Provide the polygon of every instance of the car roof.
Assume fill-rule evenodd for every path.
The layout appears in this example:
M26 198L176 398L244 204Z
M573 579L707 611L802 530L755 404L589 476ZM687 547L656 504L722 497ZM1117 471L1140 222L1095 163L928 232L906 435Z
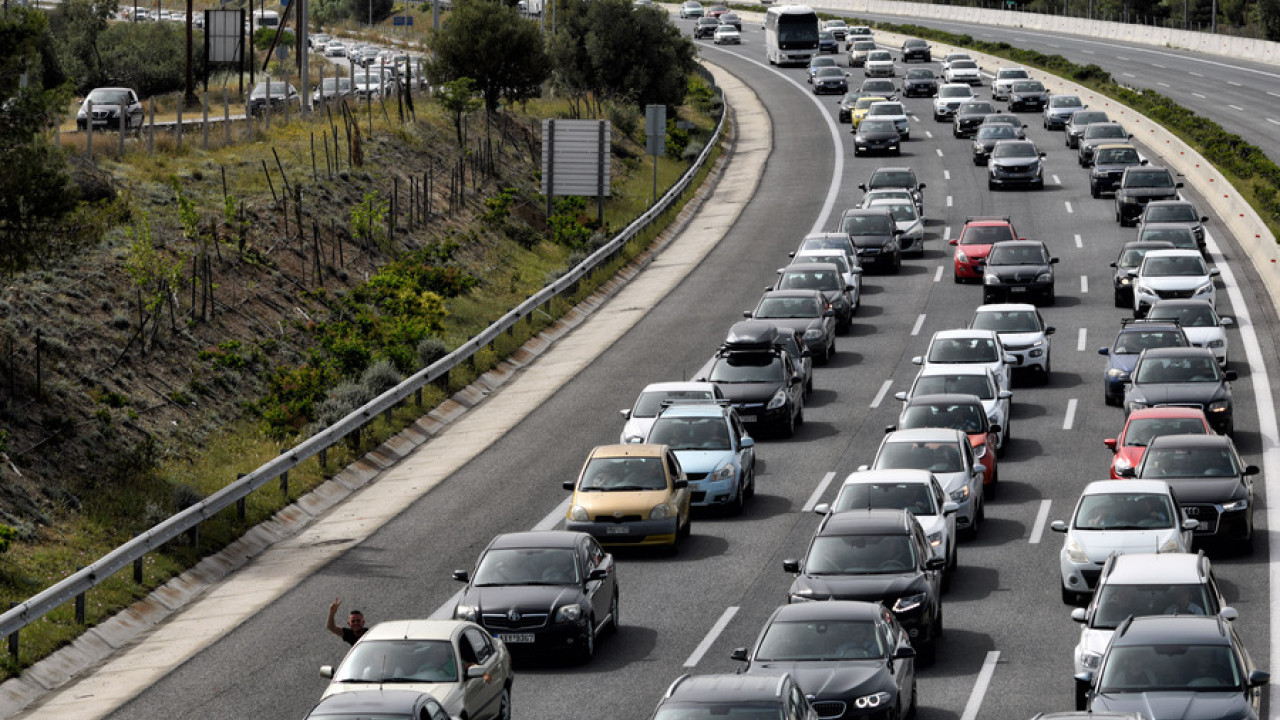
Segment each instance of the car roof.
M1213 435L1162 435L1152 439L1148 446L1148 451L1157 446L1175 446L1180 449L1234 447L1232 440L1229 436L1212 434Z
M1136 150L1136 147L1129 143L1113 142L1102 143L1095 146L1095 152L1108 149L1132 149Z
M931 341L939 339L974 338L980 338L998 339L997 333L993 330L966 328L954 328L956 329L941 330L935 332Z
M668 381L664 382L657 382L648 384L643 388L642 392L689 390L710 390L714 387L714 383L703 381Z
M489 545L490 549L503 548L573 548L587 533L557 530L531 531L507 533L501 534L494 538Z
M883 206L875 206L877 207L859 208L851 208L844 211L842 218L846 217L863 216L869 215L889 217L891 219L893 219L888 209ZM847 234L841 234L847 237Z
M950 428L915 428L896 430L885 434L881 444L904 442L958 442L967 438L967 434L962 431Z
M1091 495L1142 493L1151 493L1170 494L1169 485L1163 480L1126 479L1122 481L1108 480L1094 481L1085 486L1080 496Z
M908 483L929 484L934 478L930 471L919 469L869 469L852 472L843 481L842 486L849 485L859 485L873 483Z
M1133 241L1125 243L1122 247L1122 251L1128 249L1174 249L1174 246L1168 241ZM1186 227L1181 224L1170 224L1171 226ZM1156 224L1149 224L1148 227L1156 227Z
M1127 319L1123 321L1119 332L1122 334L1126 332L1139 332L1166 331L1178 329L1182 326L1174 319L1156 319L1143 318L1131 320Z
M1034 246L1044 248L1047 252L1047 247L1043 241L1023 239L1017 240L1005 240L995 243L995 245L1010 246ZM1005 143L1010 141L1001 141Z
M660 411L659 417L718 417L722 418L728 414L729 408L725 404L709 402L699 402L677 401Z
M990 367L985 364L976 364L964 363L960 364L934 363L923 366L916 378L927 376L938 375L981 375L988 376L992 374Z
M664 698L685 702L722 702L728 700L743 702L779 699L789 676L780 675L728 674L714 674L716 675L683 676L677 679L668 689Z
M1214 309L1211 303L1207 300L1199 298L1172 298L1168 299L1160 299L1151 307L1175 307L1179 308L1188 307L1198 307L1202 306Z
M1204 556L1197 553L1124 553L1116 555L1104 580L1106 584L1137 585L1197 584L1203 580L1201 570Z
M589 454L589 458L598 458L607 457L612 458L635 457L662 457L666 449L665 445L637 443L629 444L613 444L596 446Z
M1012 226L1011 218L1006 216L971 216L966 218L965 222L965 226Z
M1176 199L1170 200L1154 200L1147 203L1146 207L1157 206L1182 205L1194 206L1194 203L1186 200Z
M413 619L409 620L395 620L379 622L372 626L361 637L359 641L408 639L429 640L450 640L459 629L470 624L460 620Z
M1191 418L1204 419L1205 415L1203 409L1183 406L1155 406L1131 411L1126 422L1131 422L1136 419L1152 418L1163 419L1170 419Z
M873 509L871 510L850 510L829 515L823 520L817 533L820 536L845 535L880 535L909 534L914 518L906 509Z
M1037 312L1037 309L1035 305L1027 303L992 303L981 305L976 309L974 313L991 312L1002 312L1025 311Z
M945 404L949 405L970 404L981 406L982 402L980 398L975 395L962 393L937 393L933 394L925 394L912 397L905 402L906 406L939 405Z
M1173 643L1191 645L1223 645L1231 643L1226 619L1217 616L1173 615L1169 616L1148 616L1134 617L1121 624L1110 642L1112 647L1153 643L1166 644Z
M820 270L828 270L826 271L838 270L838 268L834 263L824 262L795 262L789 265L785 266L780 270L787 271L803 271L808 272ZM839 251L832 251L827 254L837 254Z
M806 297L810 298L815 297L823 298L821 291L810 289L783 289L781 290L771 290L764 293L763 297L782 297L787 298Z
M1142 356L1155 358L1164 357L1177 357L1200 356L1212 358L1214 357L1212 350L1206 347L1188 346L1178 346L1180 347L1148 348L1142 351Z
M834 620L873 620L880 616L884 606L876 602L841 600L790 604L781 606L774 611L770 621L788 622Z

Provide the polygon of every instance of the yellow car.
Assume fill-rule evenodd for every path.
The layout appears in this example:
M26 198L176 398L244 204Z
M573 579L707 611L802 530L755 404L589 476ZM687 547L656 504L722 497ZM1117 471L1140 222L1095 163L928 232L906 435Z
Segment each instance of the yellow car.
M687 478L674 453L665 445L636 444L600 445L591 451L576 481L564 481L563 487L574 492L567 515L565 530L589 533L603 545L626 546L665 546L676 552L681 538L690 533L690 495Z
M862 120L866 117L873 102L887 101L887 98L879 96L865 96L857 99L850 113L850 118L853 129L857 128Z

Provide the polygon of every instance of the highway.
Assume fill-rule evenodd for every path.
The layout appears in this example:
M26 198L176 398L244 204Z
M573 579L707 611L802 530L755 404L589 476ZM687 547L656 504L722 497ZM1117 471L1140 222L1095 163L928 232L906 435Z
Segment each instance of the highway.
M1057 134L1040 129L1039 115L1027 113L1028 135L1048 152L1045 190L990 192L964 141L931 119L929 99L906 99L916 118L902 158L853 158L848 127L835 125L836 96L812 99L801 68L775 70L764 64L763 33L745 25L743 46L722 49L700 40L703 57L741 78L757 93L772 122L773 148L756 197L704 262L601 356L485 452L388 524L112 714L111 718L227 719L303 717L325 686L316 669L339 658L343 647L322 628L324 609L336 594L358 603L371 620L430 616L457 592L449 571L469 567L494 533L535 527L566 499L559 482L573 478L590 446L617 440L619 414L648 382L685 378L705 361L743 310L751 308L804 233L828 227L861 195L856 187L877 165L911 165L926 185L927 240L924 258L908 258L899 276L867 275L863 305L830 366L818 368L805 423L791 441L760 435L757 495L740 518L697 517L692 537L678 557L619 552L622 631L601 643L590 666L520 665L512 694L516 717L526 720L578 717L645 718L668 684L682 672L732 672L730 649L750 643L791 582L781 560L800 556L819 518L802 510L816 496L830 500L835 490L822 484L868 462L898 407L891 393L905 389L917 370L909 359L922 351L932 332L964 325L981 299L980 287L952 284L946 238L957 234L967 215L1010 215L1022 236L1045 241L1057 257L1057 304L1041 311L1055 328L1052 379L1047 386L1015 384L1010 445L1001 460L1002 488L976 540L960 545L960 568L944 604L946 630L935 666L920 670L920 718L1019 718L1072 707L1071 652L1079 632L1060 599L1057 560L1061 537L1044 532L1046 520L1066 519L1083 485L1106 476L1109 454L1100 441L1119 430L1123 411L1102 404L1100 346L1108 345L1124 312L1112 306L1109 262L1134 231L1113 222L1111 201L1090 199L1086 174ZM1258 550L1250 557L1213 554L1218 576L1254 658L1267 669L1270 627L1265 510L1258 509ZM1191 197L1210 216L1216 259L1230 263L1220 285L1220 309L1230 316L1248 312L1260 346L1253 357L1276 357L1276 318L1269 303L1252 301L1258 283L1204 198ZM1261 463L1253 381L1261 367L1247 360L1243 328L1231 330L1237 443L1250 463ZM1150 78L1146 65L1129 64L1137 85Z

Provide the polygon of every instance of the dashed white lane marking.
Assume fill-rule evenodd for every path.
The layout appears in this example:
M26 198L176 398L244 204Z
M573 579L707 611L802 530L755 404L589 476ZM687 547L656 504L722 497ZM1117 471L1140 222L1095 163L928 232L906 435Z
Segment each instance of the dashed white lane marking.
M1157 85L1159 86L1166 87L1171 87L1168 83L1157 81Z
M1202 94L1193 91L1192 95L1198 98L1202 99L1206 99L1206 96Z
M874 409L879 407L892 386L892 380L885 380L881 387L875 396L869 407Z
M1047 523L1052 501L1049 499L1042 499L1031 532L1029 540L1029 544L1039 544L1042 538L1044 529Z
M1081 294L1088 293L1088 280L1087 276L1081 276Z
M1227 84L1236 87L1242 87L1242 84L1236 81L1227 80Z
M1204 77L1204 75L1200 73L1192 71L1188 71L1191 76L1200 77Z
M1136 77L1134 74L1130 73L1122 73L1123 76L1128 77Z
M1163 65L1156 63L1152 63L1153 66L1160 69L1167 69L1167 67Z
M1074 398L1069 400L1066 409L1064 420L1062 427L1063 430L1068 430L1072 429L1078 401Z
M1116 56L1116 59L1123 62L1128 62L1129 58L1121 56Z
M1077 350L1082 352L1086 350L1087 344L1087 328L1080 328L1078 334Z
M947 207L952 207L953 205L953 198L951 195L947 195L945 201L946 208Z
M922 328L922 327L927 316L926 314L920 314L917 319L911 331L910 336L917 336Z
M1069 214L1073 213L1073 209L1072 205L1069 201L1065 201L1064 203L1066 211Z
M985 660L976 680L969 699L961 716L960 720L976 720L979 711L1000 656L1000 651L988 651Z
M1052 180L1055 185L1060 185L1061 183L1059 176L1055 174L1052 175Z
M690 656L684 661L684 667L688 668L695 667L724 629L736 614L739 608L735 606L729 606L722 614Z
M1268 117L1269 118L1266 118L1267 122L1274 124L1280 125L1280 120L1273 119Z
M819 500L835 477L835 472L827 472L808 499L802 508L802 512L808 513L813 511Z
M944 229L943 240L945 242L949 242L951 235L951 227L947 225Z
M943 266L938 266L935 273L934 278L934 282L940 282L942 278L943 274L944 268Z
M1245 109L1241 107L1236 105L1228 105L1228 107L1235 110L1239 112L1243 112L1244 110Z
M1272 91L1267 91L1266 94L1270 96L1280 98L1280 93L1279 93Z
M926 139L933 139L933 135L931 131L925 130L925 135Z
M943 153L941 149L942 148L937 148L936 151L938 157L943 157Z
M1085 50L1081 50L1082 53L1091 55L1096 54L1095 51L1091 50L1083 49Z
M1079 234L1074 234L1073 238L1077 248L1083 248L1082 238Z
M949 170L944 170L944 180L950 181L951 178Z

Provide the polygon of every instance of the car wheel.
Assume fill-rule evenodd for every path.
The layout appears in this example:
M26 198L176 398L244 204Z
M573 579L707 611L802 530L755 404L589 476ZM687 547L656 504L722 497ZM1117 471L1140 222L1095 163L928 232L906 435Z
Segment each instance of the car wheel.
M806 382L805 391L804 393L806 398L811 396L813 392L813 382L811 376Z
M895 256L894 263L892 267L892 273L896 275L900 273L902 264L901 253Z
M1087 705L1089 685L1078 681L1074 682L1075 707L1077 711L1084 711Z
M951 590L952 573L949 567L943 569L943 573L941 585L942 592L946 593Z
M827 347L825 355L825 363L829 364L835 355L836 351L834 337L831 343Z
M804 410L803 404L801 404L798 411L794 422L795 426L803 425L805 421Z
M620 629L620 614L619 610L620 602L619 597L620 593L616 586L610 607L610 621L607 630L612 635L617 634Z
M796 423L794 414L788 410L779 428L783 437L790 438L794 436Z
M1101 193L1099 189L1095 186L1091 186L1091 196L1096 199L1101 197Z
M913 678L910 690L911 690L911 698L905 718L908 720L914 720L917 716L918 705L917 700L918 695L915 678Z
M499 702L499 707L497 720L511 720L510 687L503 689Z
M579 656L579 661L583 663L589 662L594 658L595 650L595 625L593 616L588 616L586 637Z
M1114 293L1114 307L1125 307L1129 304L1126 303L1123 295L1120 291L1116 290Z
M727 507L728 513L734 516L742 514L744 507L745 482L740 482L734 497Z
M937 640L935 636L929 643L923 645L918 652L917 657L923 665L932 666L936 660L936 654Z
M1056 301L1055 289L1050 289L1045 298L1045 304L1050 305L1055 305Z
M755 483L756 482L755 475L754 460L747 474L748 479L746 485L745 493L746 497L750 498L754 497L756 492Z

